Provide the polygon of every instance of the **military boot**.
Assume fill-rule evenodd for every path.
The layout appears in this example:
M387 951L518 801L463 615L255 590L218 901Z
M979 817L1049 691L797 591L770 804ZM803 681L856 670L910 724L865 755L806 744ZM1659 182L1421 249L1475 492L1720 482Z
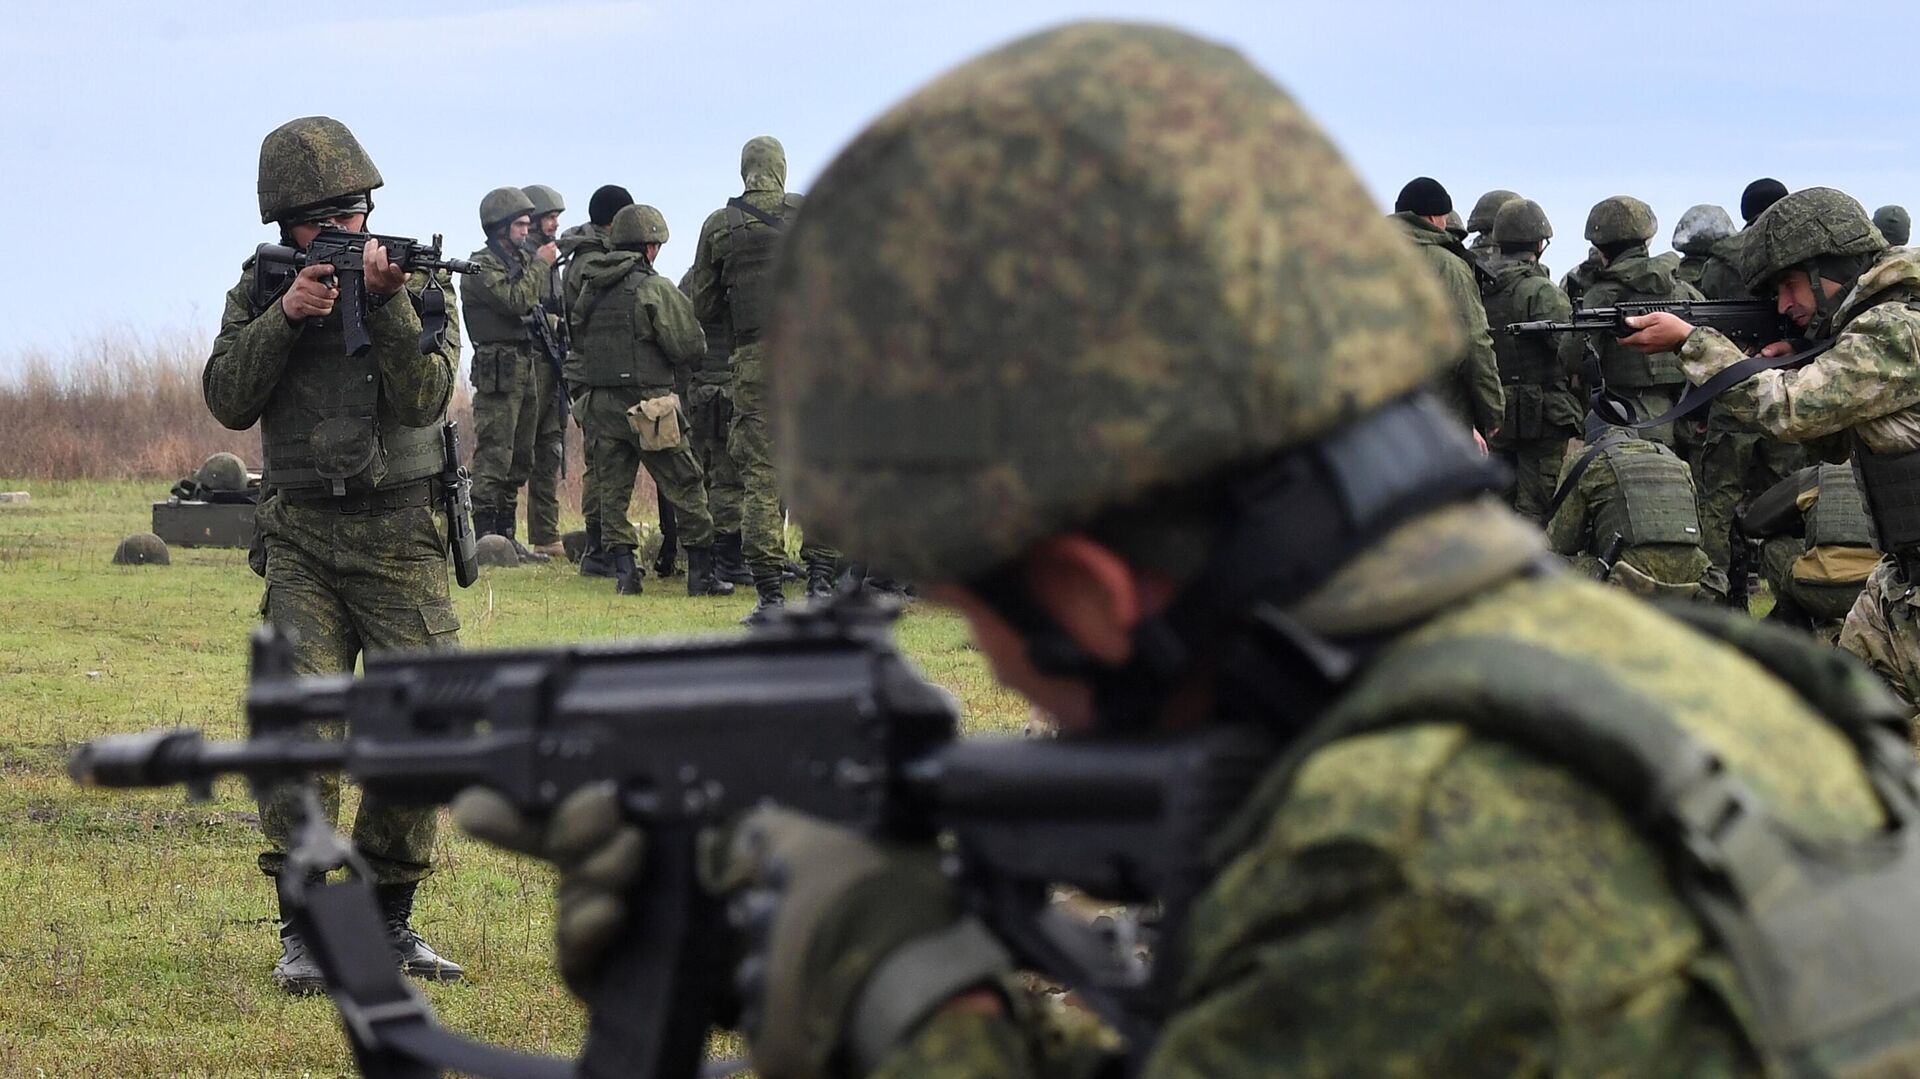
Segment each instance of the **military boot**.
M596 520L590 520L585 526L586 544L579 562L578 574L582 576L590 577L613 578L616 573L609 553L602 543L601 524Z
M403 973L411 977L434 981L457 981L464 977L464 968L440 955L409 925L417 883L376 886L375 890L389 942L398 955Z
M610 562L614 571L615 593L623 595L639 595L643 593L642 583L644 572L635 560L633 547L622 545L610 548Z
M510 511L500 519L500 533L509 541L522 564L535 563L545 563L551 560L549 555L532 551L521 543L517 536L517 522Z
M278 925L282 951L272 970L272 977L277 987L287 994L299 996L312 995L325 991L325 982L323 973L298 932L294 929L290 916L287 898L276 882L279 911Z
M473 529L476 540L496 532L495 515L492 510L475 507L472 512Z
M678 544L663 541L651 568L656 577L664 579L674 576L678 572L676 555ZM689 549L689 588L692 589L691 571L692 553Z
M817 559L808 561L805 594L807 599L817 601L831 598L835 590L835 577L836 565L834 561Z
M782 588L782 577L777 573L762 575L756 574L754 583L757 591L757 604L741 621L742 625L755 626L764 624L784 610L785 604Z
M752 584L754 579L744 560L742 532L736 531L716 534L714 543L715 571L719 578L733 584Z
M718 577L715 572L714 549L709 546L700 548L687 547L687 595L692 596L714 595L727 596L734 593L734 585Z

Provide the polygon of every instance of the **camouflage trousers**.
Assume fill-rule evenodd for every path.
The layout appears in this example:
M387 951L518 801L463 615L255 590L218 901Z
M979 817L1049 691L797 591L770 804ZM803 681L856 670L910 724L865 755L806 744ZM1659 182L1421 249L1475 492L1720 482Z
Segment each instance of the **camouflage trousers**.
M766 576L784 568L786 556L778 480L766 412L763 346L758 342L737 346L732 354L734 414L727 449L738 472L741 485L741 523L746 560L757 576ZM800 551L805 562L838 561L838 551L808 540Z
M1912 713L1920 710L1916 705L1916 692L1920 692L1920 597L1892 558L1882 556L1847 615L1837 645L1868 663L1888 684Z
M581 510L588 525L599 523L600 518L597 501L594 445L583 416L584 407L588 390L584 387L569 386L572 421L582 430Z
M459 625L450 600L445 516L433 507L406 508L378 515L344 515L328 509L301 507L276 496L260 506L256 520L265 551L266 589L261 612L273 624L294 633L294 670L301 675L350 672L361 654L376 651L455 647ZM385 806L369 795L361 801L351 832L353 843L373 868L378 884L415 882L428 874L437 818L434 808ZM283 864L298 806L298 788L282 786L260 806L262 830L271 847L257 858L260 871L276 876ZM340 800L339 779L329 776L314 780L328 820L337 820Z
M511 514L517 505L518 489L532 477L539 399L531 346L486 345L477 347L474 359L474 447L471 465L473 506L478 511Z
M560 405L566 387L542 353L535 356L536 395L533 452L530 475L528 479L527 534L530 544L541 545L558 542L560 537L558 485L564 465L565 426Z
M1759 559L1761 571L1774 597L1775 615L1791 620L1812 622L1815 634L1830 644L1834 643L1841 626L1864 587L1864 582L1827 582L1796 579L1793 566L1806 550L1803 539L1790 536L1779 536L1768 539L1762 547Z
M705 472L709 510L717 533L741 532L741 509L742 487L739 473L728 451L728 442L734 411L730 387L695 383L689 390L687 409L694 451Z
M707 504L704 473L686 436L688 426L684 414L680 420L684 445L674 450L643 450L627 419L627 410L637 403L672 391L664 388L595 387L586 391L579 403L583 428L593 449L594 508L599 515L604 545L638 548L640 542L628 514L639 469L644 466L660 492L673 507L678 523L680 544L690 549L711 545L714 528Z
M1730 559L1730 535L1738 505L1749 496L1766 490L1804 466L1806 454L1801 447L1773 440L1739 423L1716 404L1711 406L1706 436L1701 445L1696 472L1699 482L1698 506L1704 546L1719 578L1724 580Z
M1548 509L1556 489L1568 442L1569 432L1545 438L1517 440L1509 444L1501 455L1513 470L1515 477L1513 505L1517 513L1543 526L1548 518Z

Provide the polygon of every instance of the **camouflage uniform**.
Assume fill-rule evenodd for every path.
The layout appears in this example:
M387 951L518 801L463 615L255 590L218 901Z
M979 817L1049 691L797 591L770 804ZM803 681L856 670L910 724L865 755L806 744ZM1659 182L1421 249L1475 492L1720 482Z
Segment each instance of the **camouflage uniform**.
M695 452L705 472L709 509L719 544L737 549L741 543L742 516L741 511L742 486L738 470L728 450L728 436L733 420L731 344L725 320L715 319L701 322L706 342L706 357L689 376L688 412ZM679 286L691 298L692 270L687 271Z
M535 406L534 440L531 472L528 481L527 541L535 547L551 547L560 543L559 481L565 468L565 420L562 401L567 391L558 360L547 355L544 346L536 341L534 352ZM529 259L529 270L540 280L539 303L556 337L565 339L562 271L558 264L544 265L536 257ZM542 212L554 204L536 199L536 211L525 249L531 253L547 242L558 242L558 238L538 233ZM552 194L551 189L544 189L543 197Z
M1574 267L1558 282L1562 291L1568 298L1571 305L1576 308L1587 306L1584 302L1584 295L1587 289L1591 287L1603 265L1598 249L1590 248L1587 259Z
M727 445L741 485L740 508L744 553L764 603L775 598L786 557L780 501L781 482L766 413L766 373L763 341L764 313L736 310L736 295L757 295L771 288L772 260L757 256L767 243L754 235L772 227L743 211L729 206L713 212L702 225L698 247L684 284L700 321L726 323L729 329L733 416ZM740 199L761 213L791 221L803 198L785 191L786 161L783 148L776 139L764 136L750 140L742 150L741 171L745 189ZM838 561L839 553L816 540L808 527L801 553L813 577ZM734 266L741 247L757 253L753 266Z
M1804 626L1832 644L1879 557L1873 546L1872 523L1849 465L1823 464L1805 467L1760 495L1741 515L1746 534L1764 539L1760 560L1775 601L1768 617Z
M1462 422L1486 435L1497 430L1504 420L1505 404L1501 381L1473 259L1456 239L1409 211L1391 215L1440 283L1453 305L1454 317L1467 347L1452 370L1434 384L1439 397Z
M560 252L561 291L569 323L569 334L577 332L571 321L582 283L581 270L583 260L588 254L612 251L606 239L604 227L587 223L568 228L557 241ZM595 461L583 421L578 410L578 400L583 388L568 384L574 422L582 429L582 468L581 491L582 513L589 526L597 529L601 518L596 500Z
M1664 413L1676 400L1685 383L1672 353L1648 357L1620 344L1612 333L1566 334L1560 346L1561 361L1571 371L1578 372L1585 390L1592 391L1589 348L1598 354L1598 370L1610 391L1633 402L1642 421ZM1675 263L1650 257L1643 243L1629 247L1594 272L1592 283L1583 291L1575 306L1585 307L1609 306L1624 300L1702 299L1699 292L1675 278ZM1674 442L1672 424L1642 431L1647 438L1670 445Z
M1920 386L1913 378L1920 352L1920 260L1908 248L1885 250L1819 317L1835 336L1833 347L1800 368L1762 371L1717 398L1735 420L1760 427L1772 436L1796 443L1818 442L1822 450L1885 457L1920 449ZM1879 562L1847 619L1839 645L1868 661L1911 707L1920 688L1920 600L1898 558L1888 553ZM1762 228L1771 218L1780 226L1823 230L1816 246L1844 244L1850 253L1881 251L1884 241L1855 202L1831 189L1813 188L1793 193L1767 209L1748 231ZM1745 357L1741 349L1716 331L1702 328L1691 334L1679 352L1688 379L1699 383ZM1749 240L1747 278L1756 288L1799 261L1779 264L1765 236ZM1822 224L1819 215L1838 218L1857 227ZM1827 331L1819 325L1809 328L1817 337ZM1882 545L1889 546L1884 527L1879 528Z
M533 471L540 402L537 368L544 364L522 319L538 308L546 287L546 264L525 251L502 243L486 246L469 256L478 271L462 278L460 290L468 336L473 345L470 379L475 391L472 402L475 430L472 463L472 497L476 514L492 518L495 527L479 529L513 535L519 487L528 483Z
M1554 343L1540 335L1522 336L1506 333L1503 327L1520 321L1564 321L1570 316L1571 306L1533 254L1494 254L1485 262L1488 278L1484 301L1505 394L1506 416L1491 447L1513 468L1516 480L1513 505L1522 516L1544 524L1569 438L1578 431L1584 410L1573 393L1569 373L1562 367ZM1517 198L1509 203L1517 209L1500 213L1498 230L1509 248L1538 244L1551 236L1551 228L1535 203ZM1528 231L1521 223L1539 226Z
M1709 564L1703 551L1691 475L1685 463L1664 445L1635 437L1625 428L1610 428L1595 437L1611 442L1581 473L1547 526L1548 541L1555 553L1570 558L1582 573L1592 577L1617 540L1622 545L1608 581L1649 598L1692 598ZM1586 452L1568 455L1567 473Z

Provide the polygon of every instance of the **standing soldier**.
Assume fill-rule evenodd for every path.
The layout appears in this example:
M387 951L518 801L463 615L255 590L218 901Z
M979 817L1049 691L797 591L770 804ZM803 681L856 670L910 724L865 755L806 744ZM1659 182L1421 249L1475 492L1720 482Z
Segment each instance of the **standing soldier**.
M1676 279L1674 263L1649 257L1647 246L1659 228L1651 207L1639 199L1622 195L1606 198L1593 207L1586 224L1585 237L1599 253L1603 262L1577 304L1582 307L1610 306L1624 300L1657 300L1702 299L1698 291ZM1583 390L1590 394L1602 389L1631 405L1638 421L1655 417L1671 407L1685 383L1676 356L1667 354L1648 356L1622 346L1610 331L1567 334L1559 346L1562 365L1579 374ZM1642 431L1643 436L1671 446L1673 440L1672 424Z
M1572 389L1570 376L1559 360L1555 344L1542 335L1513 335L1503 329L1510 323L1541 320L1564 321L1570 317L1570 304L1538 261L1553 233L1549 220L1538 202L1515 198L1497 211L1485 265L1491 279L1485 293L1485 305L1503 386L1506 415L1493 447L1514 469L1516 484L1513 505L1522 516L1544 524L1568 439L1578 431L1583 410Z
M686 296L654 269L654 259L669 235L665 220L655 208L638 204L620 209L607 230L611 251L584 255L579 268L581 287L573 311L575 334L567 381L583 388L578 404L584 430L594 446L596 495L602 538L614 568L616 593L639 595L643 573L636 560L638 537L627 515L639 467L645 466L662 495L674 506L688 558L687 595L730 595L734 587L714 577L712 557L713 525L708 511L703 472L691 447L675 383L702 360L706 344Z
M803 202L801 195L785 191L786 161L783 146L771 136L759 136L744 145L740 164L745 191L706 219L686 284L701 321L725 321L730 333L734 415L728 445L742 485L741 518L745 558L754 581L758 602L744 621L756 625L785 604L781 586L786 565L779 483L765 411L766 378L762 340L769 314L774 262L783 234ZM807 535L801 553L807 569L807 596L818 599L832 593L839 553Z
M528 501L528 543L534 551L554 558L565 554L560 540L558 484L565 469L565 432L568 404L562 372L565 360L566 325L559 263L549 262L545 274L534 273L541 281L541 306L548 333L535 335L535 431L531 473L527 483ZM559 219L566 206L556 189L539 183L521 188L533 205L525 249L535 252L552 245L558 256Z
M753 577L744 560L741 529L741 505L742 487L738 471L727 448L734 413L731 383L729 328L722 317L702 321L707 346L705 358L691 376L688 412L694 450L705 472L709 509L715 528L714 554L716 575L733 584L753 584ZM689 297L693 274L690 268L679 285Z
M1520 197L1516 192L1503 189L1494 189L1483 194L1476 202L1465 222L1465 228L1473 237L1465 243L1470 253L1483 261L1495 253L1493 234L1496 219L1499 209Z
M372 651L453 647L459 625L448 595L448 527L436 478L444 470L443 429L460 350L454 326L422 301L443 282L393 267L377 241L369 241L363 256L370 349L361 358L349 355L336 305L340 295L329 265L306 266L276 293L257 295L252 259L226 298L222 324L203 374L204 399L215 418L232 430L260 424L265 496L256 513L257 542L264 548L264 617L292 634L295 674L351 673L357 657ZM261 147L258 187L261 220L280 227L281 242L302 250L325 227L364 232L381 175L347 127L329 117L293 119L267 135ZM409 975L442 981L462 977L462 968L435 953L410 926L417 883L429 874L436 819L433 808L393 808L368 795L361 801L352 832L354 845L371 866L389 937ZM290 923L283 901L280 919L282 953L272 972L278 986L292 994L322 990L322 972ZM261 826L271 848L259 857L259 869L277 879L285 861L299 794L283 785L261 805ZM326 776L314 780L329 818L338 814L339 782ZM423 309L431 332L432 351L422 352Z
M586 255L612 251L605 232L618 210L634 203L626 189L617 185L602 185L589 200L589 222L567 230L558 241L563 307L567 313L569 341L574 337L573 313L582 284L581 268ZM578 571L581 576L612 578L617 575L604 545L600 514L596 503L595 462L592 445L577 407L577 400L585 390L568 375L566 381L575 421L582 429L582 468L581 497L585 536Z
M1703 281L1710 271L1737 275L1737 269L1727 260L1723 245L1734 233L1732 220L1723 208L1710 204L1697 204L1683 213L1672 237L1673 248L1683 256L1676 271L1677 278L1712 298L1738 298L1733 296L1715 297L1707 293Z
M1452 310L1466 347L1451 370L1440 377L1434 386L1438 396L1465 425L1476 430L1484 439L1493 437L1503 420L1505 407L1500 378L1478 280L1478 265L1462 244L1445 230L1445 218L1453 210L1450 195L1440 183L1428 177L1418 177L1406 184L1397 198L1392 219L1414 247L1452 302Z
M1910 237L1911 221L1908 213L1902 206L1890 204L1879 208L1873 215L1873 222L1891 246L1906 246Z
M523 248L531 228L532 201L518 187L492 189L480 203L479 218L487 243L469 259L478 269L461 283L464 315L473 350L471 379L474 389L475 446L472 463L475 534L506 536L523 561L547 561L549 556L530 551L516 538L518 489L531 478L538 418L538 400L533 319L545 317L540 305L548 268L558 257L556 245L549 243L530 253Z

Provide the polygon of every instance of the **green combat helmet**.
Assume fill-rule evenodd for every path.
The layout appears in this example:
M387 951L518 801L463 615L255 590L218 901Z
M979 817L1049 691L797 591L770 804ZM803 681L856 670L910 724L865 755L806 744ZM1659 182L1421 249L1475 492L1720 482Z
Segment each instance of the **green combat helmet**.
M1496 225L1498 210L1521 197L1515 192L1503 189L1494 189L1483 194L1475 203L1466 221L1466 227L1470 232L1488 235L1492 233Z
M624 207L617 212L609 226L608 239L617 248L638 248L646 244L656 243L663 244L668 241L669 233L666 221L660 211L649 205L637 204Z
M481 201L479 209L480 223L484 232L491 234L520 216L532 214L534 203L521 189L513 187L501 187L489 191Z
M521 566L521 560L511 541L506 536L498 534L491 534L480 537L475 546L475 561L482 566L512 568Z
M1470 233L1462 220L1457 210L1450 210L1446 216L1444 229L1457 240L1464 241Z
M366 193L383 186L383 178L355 137L341 122L326 116L309 116L289 121L268 134L261 145L257 190L262 223L275 223L298 209Z
M1658 231L1658 222L1650 206L1633 196L1617 195L1602 200L1593 207L1587 220L1584 237L1590 243L1599 247L1623 243L1645 243L1652 240Z
M166 544L156 535L150 532L140 532L127 535L117 547L110 562L115 565L170 565L170 555Z
M1236 52L1171 30L1090 22L1026 38L954 69L893 108L847 146L819 180L783 246L769 352L780 475L793 513L831 543L899 577L952 582L1000 568L1044 537L1099 521L1155 521L1161 514L1123 512L1156 491L1200 488L1228 471L1316 441L1432 382L1464 346L1438 287L1326 137L1291 98ZM1141 544L1143 565L1205 547L1197 544Z
M237 456L227 452L219 452L208 456L194 477L203 490L235 492L247 489L249 478L245 463Z
M1734 226L1729 214L1721 206L1710 204L1698 204L1688 209L1682 216L1673 234L1672 241L1674 248L1684 254L1703 256L1712 254L1719 242L1734 234Z
M566 208L563 199L554 188L540 183L519 188L531 203L531 216L538 217L551 213L564 212Z
M1551 238L1553 231L1549 220L1542 207L1533 200L1516 198L1502 205L1494 216L1491 239L1495 244L1503 246L1534 246Z
M1909 213L1902 206L1891 204L1879 208L1874 212L1872 220L1889 244L1893 246L1904 246L1909 242L1911 231L1911 221Z
M1888 243L1856 200L1835 188L1815 187L1793 192L1768 207L1747 229L1742 269L1749 291L1762 291L1781 273L1794 269L1819 270L1818 260L1828 256L1869 256L1884 250Z

